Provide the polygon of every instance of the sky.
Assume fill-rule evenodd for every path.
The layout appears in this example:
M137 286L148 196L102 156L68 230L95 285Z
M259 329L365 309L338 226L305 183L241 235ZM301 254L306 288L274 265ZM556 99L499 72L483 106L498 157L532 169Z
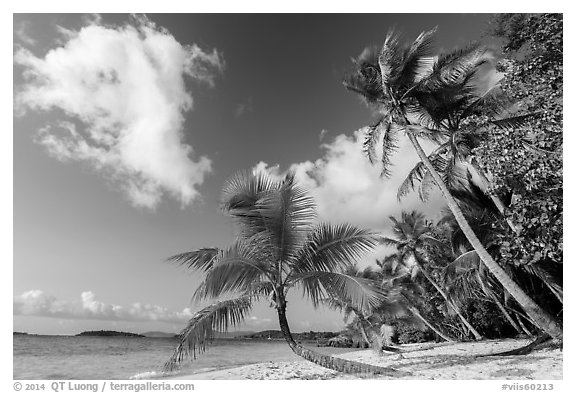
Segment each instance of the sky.
M395 28L412 40L422 31L438 26L437 51L452 50L480 37L487 27L488 14L153 14L145 15L13 14L13 103L13 330L42 334L75 334L85 330L113 329L140 333L153 330L179 332L193 313L206 304L191 304L190 298L201 277L164 261L171 255L204 247L224 247L233 240L233 225L219 210L219 194L225 180L239 170L260 169L276 175L295 169L299 182L313 194L321 220L343 222L387 232L390 215L398 216L402 210L419 209L434 219L443 204L436 194L425 206L413 195L400 204L396 200L396 189L417 159L405 140L395 155L392 179L381 179L379 167L370 165L362 153L363 127L373 122L372 115L357 96L345 90L340 81L365 46L382 43L388 29ZM342 314L325 309L316 310L296 291L289 300L288 318L293 331L338 331L345 326ZM279 329L274 309L259 303L240 330ZM359 261L362 266L375 265L374 254Z

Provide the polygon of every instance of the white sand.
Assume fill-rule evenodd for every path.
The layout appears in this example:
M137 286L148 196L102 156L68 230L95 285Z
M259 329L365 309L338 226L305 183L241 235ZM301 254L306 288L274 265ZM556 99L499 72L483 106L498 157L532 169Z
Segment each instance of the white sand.
M380 379L452 380L483 379L506 380L551 380L562 379L563 358L561 349L542 350L527 355L515 356L476 357L475 355L496 353L518 348L528 343L528 340L492 340L490 341L459 343L430 343L405 345L401 347L404 352L401 357L397 354L387 354L379 355L371 350L364 350L347 353L338 356L347 359L387 367L391 367L412 374L404 377L376 376L364 376L344 374L323 368L305 360L296 362L272 362L249 365L235 368L181 376L173 379L194 380L235 380L248 379L252 380L325 379L357 379L361 378Z

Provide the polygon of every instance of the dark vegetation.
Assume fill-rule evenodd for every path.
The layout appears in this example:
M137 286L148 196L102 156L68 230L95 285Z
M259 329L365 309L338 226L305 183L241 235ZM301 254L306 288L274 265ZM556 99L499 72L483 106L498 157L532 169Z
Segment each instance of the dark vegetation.
M118 336L125 337L145 337L144 335L136 334L137 333L124 332L114 331L104 330L101 330L97 331L85 331L78 334L75 336L91 336L110 337L114 337Z

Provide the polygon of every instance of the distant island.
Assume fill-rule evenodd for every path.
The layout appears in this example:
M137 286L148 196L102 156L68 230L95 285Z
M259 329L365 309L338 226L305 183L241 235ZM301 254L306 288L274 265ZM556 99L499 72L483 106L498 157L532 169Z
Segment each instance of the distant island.
M132 337L146 337L143 335L126 332L111 331L105 330L101 330L99 331L85 331L78 334L75 336L94 336L109 337L113 336Z
M13 335L29 335L28 333L24 332L13 332Z

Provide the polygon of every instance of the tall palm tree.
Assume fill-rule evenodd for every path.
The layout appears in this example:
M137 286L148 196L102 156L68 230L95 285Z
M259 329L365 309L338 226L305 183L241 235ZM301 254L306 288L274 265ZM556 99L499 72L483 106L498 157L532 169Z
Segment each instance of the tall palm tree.
M507 106L503 98L498 94L501 90L496 79L481 77L473 70L458 89L444 87L436 91L414 89L414 94L420 105L419 119L442 136L438 147L428 155L429 160L441 174L445 183L453 195L458 198L462 192L469 195L475 191L480 191L483 195L475 195L492 201L492 205L506 221L509 227L517 234L519 230L505 213L506 207L501 198L490 191L490 182L487 175L472 152L487 136L486 125L492 124L505 129L520 125L532 116L508 116ZM398 190L399 200L419 184L419 196L424 202L427 198L429 189L435 185L430 173L422 162L418 162L410 172ZM484 120L479 120L482 115Z
M383 237L382 241L384 245L395 247L397 252L388 257L394 271L399 266L405 269L412 279L415 279L418 275L422 275L436 290L442 297L448 306L455 312L466 327L473 335L476 340L481 340L482 336L478 332L469 322L462 313L458 306L449 298L446 292L426 269L424 263L427 258L425 249L427 245L439 246L444 247L442 243L430 235L423 214L414 211L410 213L402 212L400 221L393 217L389 217L393 224L393 231L396 238Z
M276 180L262 173L250 174L242 172L228 180L223 188L222 209L232 218L238 229L237 240L227 249L205 248L172 256L170 260L205 273L205 277L193 295L196 300L217 299L227 295L230 299L220 300L196 313L180 334L180 342L172 356L165 365L166 370L174 369L185 357L204 351L215 330L225 330L242 322L250 311L254 301L267 298L276 307L280 328L286 341L294 353L319 365L339 371L358 373L362 372L395 374L395 370L331 357L304 348L293 340L287 318L287 296L291 289L299 287L316 307L323 297L340 295L348 300L356 309L368 311L379 304L384 292L370 280L345 274L345 270L360 256L377 246L379 237L376 233L349 225L316 224L314 200L296 184L293 173L280 180Z
M382 153L383 175L389 175L390 154L396 149L396 139L399 132L403 132L409 139L433 181L441 192L462 230L482 261L496 278L516 300L537 324L539 328L557 340L561 340L563 335L562 328L554 319L525 293L522 289L488 253L466 220L458 204L449 191L439 172L420 145L418 138L425 138L438 141L443 137L436 129L427 126L425 119L418 118L419 114L426 113L430 108L425 109L427 97L438 97L442 101L442 94L463 88L466 83L488 59L486 50L481 47L473 46L435 58L432 49L434 29L420 34L412 44L408 46L401 44L399 36L392 32L388 34L381 50L369 49L364 51L355 62L355 71L345 79L344 84L346 88L361 95L370 104L376 107L380 116L376 125L369 127L364 147L369 157L375 157L375 145L382 139Z

